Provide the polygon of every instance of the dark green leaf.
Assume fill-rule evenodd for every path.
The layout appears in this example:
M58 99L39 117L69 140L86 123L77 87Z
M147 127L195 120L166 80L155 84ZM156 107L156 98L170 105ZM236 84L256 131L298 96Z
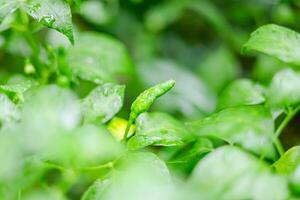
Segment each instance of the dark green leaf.
M266 108L260 105L254 106L244 106L229 108L225 109L206 118L189 124L192 130L199 136L208 136L218 138L223 140L231 144L237 144L242 146L242 147L255 153L269 158L274 158L276 154L272 143L273 143L274 126L271 114Z
M205 155L213 150L213 144L209 139L205 138L200 138L182 147L180 147L168 161L167 163L170 168L177 172L178 171L185 174L185 175L189 175L193 169L200 159L204 157Z

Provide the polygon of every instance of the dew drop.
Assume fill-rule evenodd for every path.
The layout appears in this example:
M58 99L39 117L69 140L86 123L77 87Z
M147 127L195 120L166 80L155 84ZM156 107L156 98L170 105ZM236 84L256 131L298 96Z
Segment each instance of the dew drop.
M53 15L45 15L47 16L43 16L41 20L42 23L49 27L52 27L53 23L56 21Z

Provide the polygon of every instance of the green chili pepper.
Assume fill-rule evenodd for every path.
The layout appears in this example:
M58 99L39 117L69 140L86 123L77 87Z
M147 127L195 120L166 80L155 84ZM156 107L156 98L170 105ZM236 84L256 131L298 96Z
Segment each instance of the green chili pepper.
M127 127L125 131L124 139L126 140L127 138L128 132L131 126L139 115L144 112L148 111L149 109L156 99L163 95L173 88L175 84L175 80L171 80L164 82L154 86L145 91L140 94L132 104L131 106L131 110Z

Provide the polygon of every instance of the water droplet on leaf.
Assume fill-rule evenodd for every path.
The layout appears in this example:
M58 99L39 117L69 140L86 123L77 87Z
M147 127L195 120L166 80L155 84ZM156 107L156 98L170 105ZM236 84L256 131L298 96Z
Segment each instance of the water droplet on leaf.
M42 23L49 27L52 27L53 24L56 20L53 15L46 15L48 16L43 16L41 20Z

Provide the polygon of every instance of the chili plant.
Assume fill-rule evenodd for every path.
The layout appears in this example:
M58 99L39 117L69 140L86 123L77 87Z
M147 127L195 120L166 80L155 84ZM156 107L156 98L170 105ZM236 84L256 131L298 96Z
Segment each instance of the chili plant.
M295 119L300 109L300 35L296 31L274 24L262 25L250 35L232 31L231 23L265 16L263 10L272 7L266 2L258 4L251 2L239 7L225 5L222 12L220 2L202 0L149 2L145 1L89 0L0 0L0 175L0 199L9 200L62 199L103 200L213 200L220 199L291 200L300 198L300 146L283 144L288 125ZM181 29L198 33L190 27L199 26L201 30L210 29L208 33L202 35L208 43L203 40L200 46L194 46L181 40L177 31L172 26L179 26L185 24ZM279 17L279 24L295 25L293 9L299 4L287 1L283 4L278 3L274 22ZM252 73L240 63L250 65L255 61ZM186 34L197 44L193 34ZM257 6L261 9L254 12L250 9ZM242 45L243 35L249 38ZM208 52L202 43L213 49ZM221 37L221 45L215 47ZM200 18L201 23L191 20ZM241 19L241 12L246 17Z

